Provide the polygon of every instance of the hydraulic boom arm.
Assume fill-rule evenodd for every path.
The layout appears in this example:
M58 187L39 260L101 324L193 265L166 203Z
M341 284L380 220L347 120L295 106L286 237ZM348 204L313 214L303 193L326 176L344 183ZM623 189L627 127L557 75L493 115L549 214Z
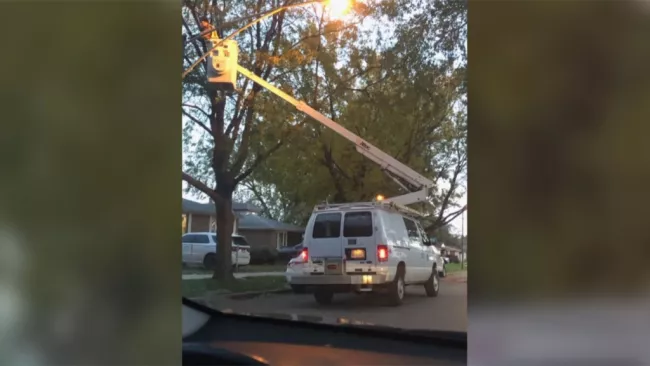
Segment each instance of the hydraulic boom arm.
M434 188L434 182L428 179L371 144L301 101L295 99L262 79L252 72L237 64L237 71L275 94L327 127L333 130L354 144L358 152L376 163L405 189L406 187L394 177L401 178L418 191L399 196L385 199L384 202L391 202L400 206L407 205L419 202L428 202L430 190Z

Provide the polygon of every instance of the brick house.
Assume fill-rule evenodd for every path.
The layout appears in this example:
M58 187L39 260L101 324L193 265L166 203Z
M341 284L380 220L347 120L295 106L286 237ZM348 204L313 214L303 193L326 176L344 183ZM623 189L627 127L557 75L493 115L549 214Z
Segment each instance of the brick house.
M239 234L245 236L252 248L260 248L279 249L286 246L292 246L301 243L304 231L304 228L270 219L250 212L239 212L238 215Z
M233 210L235 219L233 233L245 236L251 248L260 248L265 247L274 249L299 244L302 240L303 228L293 225L287 224L258 215L261 209L251 204L233 202ZM202 203L183 198L182 203L182 234L190 232L217 232L214 203Z
M182 234L189 232L216 232L216 226L215 207L214 203L202 203L183 198L182 201ZM233 208L235 219L233 233L238 233L238 215L242 213L256 213L261 210L254 205L242 203L233 202Z

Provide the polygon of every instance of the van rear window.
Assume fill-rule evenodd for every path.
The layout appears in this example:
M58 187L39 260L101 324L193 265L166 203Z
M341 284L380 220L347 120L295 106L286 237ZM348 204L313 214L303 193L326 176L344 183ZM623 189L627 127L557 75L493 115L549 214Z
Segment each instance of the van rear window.
M312 236L314 238L336 238L340 237L341 225L341 213L323 213L323 214L317 214L314 224Z
M373 235L372 215L371 212L365 211L363 212L349 212L345 214L344 222L344 226L343 233L344 237L369 237Z

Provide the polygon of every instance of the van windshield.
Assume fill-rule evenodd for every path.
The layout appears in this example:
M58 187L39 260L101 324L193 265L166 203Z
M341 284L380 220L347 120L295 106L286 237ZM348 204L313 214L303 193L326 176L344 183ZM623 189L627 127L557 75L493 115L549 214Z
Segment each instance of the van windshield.
M344 237L369 237L373 235L372 213L368 211L362 212L349 212L345 214L344 225L343 233Z

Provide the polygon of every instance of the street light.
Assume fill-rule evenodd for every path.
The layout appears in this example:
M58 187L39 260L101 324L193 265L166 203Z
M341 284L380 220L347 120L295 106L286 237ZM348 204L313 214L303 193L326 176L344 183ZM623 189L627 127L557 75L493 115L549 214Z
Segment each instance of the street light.
M330 18L339 18L345 15L349 10L351 6L351 1L347 0L329 0L325 2L325 4L329 10Z
M236 42L228 42L240 33L259 22L280 12L295 8L307 6L307 5L320 3L330 9L330 17L339 17L345 14L351 6L351 0L315 0L301 3L282 6L262 14L257 18L237 30L222 40L217 37L214 31L215 37L211 38L212 47L186 70L182 73L182 80L201 62L209 56L216 54L215 57L223 57L225 50L218 50L225 45L231 44L234 46L229 46L231 51L236 46ZM215 70L217 75L222 75L224 80L234 80L236 77L236 69L233 71L220 70L222 65L227 68L225 65L232 65L232 63L225 60L220 60L219 67ZM233 55L235 67L237 64L237 54ZM229 74L230 72L234 73L234 76ZM220 79L217 83L221 83Z

